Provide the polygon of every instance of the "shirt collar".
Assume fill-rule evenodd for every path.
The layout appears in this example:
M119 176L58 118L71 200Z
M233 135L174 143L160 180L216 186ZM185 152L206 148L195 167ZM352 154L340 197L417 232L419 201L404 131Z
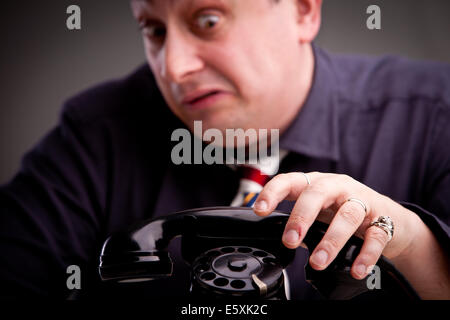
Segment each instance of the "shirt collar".
M313 45L314 58L315 64L314 69L313 82L307 98L296 118L293 122L280 138L280 148L312 157L331 159L335 161L339 160L339 132L336 91L334 87L337 81L333 69L331 58L326 52Z

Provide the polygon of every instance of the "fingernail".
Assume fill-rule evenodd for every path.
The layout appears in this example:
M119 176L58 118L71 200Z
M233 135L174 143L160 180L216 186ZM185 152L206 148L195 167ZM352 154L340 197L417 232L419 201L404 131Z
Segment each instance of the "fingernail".
M360 264L356 266L355 269L356 274L360 276L361 277L365 276L366 272L367 269L365 265L361 264Z
M289 244L296 245L299 239L299 235L297 231L292 229L288 231L284 234L283 240L284 242Z
M266 211L268 207L267 202L263 200L260 200L255 203L254 208L257 211Z
M317 265L322 266L326 264L328 257L328 255L326 251L324 250L320 250L314 254L311 259L312 259L312 262Z

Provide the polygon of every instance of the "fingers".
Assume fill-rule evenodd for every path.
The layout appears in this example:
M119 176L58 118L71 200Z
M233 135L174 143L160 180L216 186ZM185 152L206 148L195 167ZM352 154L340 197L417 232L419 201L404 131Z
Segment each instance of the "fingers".
M254 208L255 213L261 216L269 215L282 200L297 200L286 225L282 240L286 247L294 249L300 246L307 232L316 219L331 222L329 227L323 238L313 251L310 258L310 266L317 270L324 270L333 261L350 238L356 234L364 234L364 243L358 256L353 263L351 271L352 276L358 279L364 278L370 271L370 267L376 264L382 253L388 241L388 236L384 230L376 227L369 227L368 217L371 210L369 205L373 200L365 187L348 176L314 172L306 175L302 173L291 173L278 175L268 182L256 200ZM351 197L355 195L366 197L357 199Z
M321 210L327 208L335 203L336 199L341 193L339 188L336 188L336 184L342 184L341 178L337 175L328 175L316 172L306 174L300 173L294 173L282 174L277 176L267 183L255 202L254 210L258 215L263 216L270 214L282 200L286 199L291 200L297 200L286 225L283 240L286 247L291 248L295 248L300 245L307 231L317 217Z
M274 210L281 201L286 200L297 200L297 199L305 188L309 185L308 181L302 173L295 172L293 173L279 174L269 181L264 187L254 204L254 210L257 215L262 216L267 216ZM312 178L313 174L308 174L310 180Z
M329 227L323 238L316 247L310 258L310 265L317 270L324 270L332 262L346 243L359 227L364 220L366 213L358 203L351 201L346 201L339 209Z
M355 260L352 266L351 272L352 276L358 279L363 279L367 274L371 272L370 268L376 264L388 242L389 237L387 233L383 230L375 226L371 226L366 230L365 237L363 245L359 254Z
M339 193L331 184L325 184L318 182L316 182L305 189L300 195L294 207L286 224L282 240L285 246L293 249L298 247L305 237L307 232L318 216L322 209L330 206L335 200Z

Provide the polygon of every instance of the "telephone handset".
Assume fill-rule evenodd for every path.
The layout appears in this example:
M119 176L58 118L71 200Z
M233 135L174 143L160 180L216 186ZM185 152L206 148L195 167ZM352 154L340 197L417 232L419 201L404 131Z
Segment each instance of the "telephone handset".
M100 259L99 271L101 279L108 282L136 282L168 277L172 275L172 262L167 249L171 239L181 235L181 251L183 259L191 266L191 294L195 296L219 297L245 297L282 300L288 298L286 294L284 270L294 259L295 251L284 246L281 241L282 234L289 215L276 211L266 217L256 216L251 208L221 207L188 210L139 223L124 231L113 235L106 240L103 246ZM397 299L419 299L418 295L406 280L385 257L381 257L377 264L380 271L381 289L370 290L366 280L356 280L350 276L350 268L362 245L362 240L353 236L326 270L317 271L306 265L306 278L323 297L329 299L336 299L393 297ZM303 241L311 252L322 238L328 228L326 224L316 221L309 230Z

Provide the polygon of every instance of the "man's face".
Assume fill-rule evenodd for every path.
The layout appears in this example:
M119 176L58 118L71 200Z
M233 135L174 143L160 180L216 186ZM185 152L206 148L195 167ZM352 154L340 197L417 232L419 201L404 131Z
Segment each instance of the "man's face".
M241 128L245 130L251 128L284 129L298 111L309 88L311 80L306 69L311 70L311 61L305 59L298 37L298 13L295 0L283 0L277 4L269 0L132 0L133 13L141 27L144 40L146 57L162 93L171 110L192 130L194 120L203 121L203 129L216 128L225 133L225 129Z

